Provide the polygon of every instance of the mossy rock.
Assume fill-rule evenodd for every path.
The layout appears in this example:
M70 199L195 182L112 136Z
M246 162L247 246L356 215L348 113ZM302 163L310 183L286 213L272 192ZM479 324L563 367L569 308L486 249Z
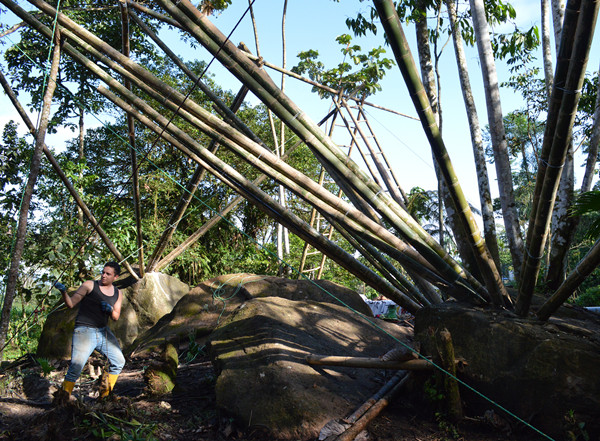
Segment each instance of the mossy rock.
M147 390L150 395L163 395L173 390L176 384L177 369L179 361L177 351L173 345L168 343L164 344L162 353L152 362L151 366L146 369L144 373L144 378Z
M316 354L371 357L381 356L397 343L390 334L406 342L411 331L394 324L375 319L376 327L348 308L330 303L291 300L278 297L264 297L248 300L237 309L210 335L209 352L218 376L215 388L218 407L235 418L242 426L257 425L268 431L272 439L299 440L315 439L324 425L329 421L347 416L381 387L384 379L381 373L369 369L334 367L313 367L306 363L306 356Z

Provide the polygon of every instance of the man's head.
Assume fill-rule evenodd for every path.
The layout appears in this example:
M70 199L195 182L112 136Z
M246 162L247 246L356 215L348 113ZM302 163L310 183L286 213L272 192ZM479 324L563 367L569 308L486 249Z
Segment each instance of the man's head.
M104 268L109 267L113 269L116 276L119 276L121 271L120 266L117 262L113 261L110 261L105 264Z
M120 272L120 267L118 263L112 261L107 263L106 263L101 274L100 281L100 285L112 285L115 279L119 276Z

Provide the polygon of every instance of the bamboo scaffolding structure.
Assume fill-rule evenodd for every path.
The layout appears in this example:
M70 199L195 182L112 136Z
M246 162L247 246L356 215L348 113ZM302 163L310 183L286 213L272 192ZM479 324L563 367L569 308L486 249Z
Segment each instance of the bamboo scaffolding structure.
M77 34L69 34L69 36L95 56L110 64L112 68L131 79L136 80L131 71L142 76L143 82L136 84L161 102L165 101L161 96L157 96L156 90L166 86L130 60L126 58L96 37L80 27L63 15L59 14L59 21ZM220 120L215 120L214 116L198 106L194 106L191 100L186 100L175 90L167 88L171 97L177 99L176 105L180 114L186 113L181 110L182 106L191 105L196 114L206 117L212 125L225 124ZM423 244L420 251L427 253L429 257L437 261L436 266L440 267L452 281L457 281L461 276L456 274L455 269L464 274L463 270L458 266L449 268L445 260L440 260L439 256L428 247ZM109 62L105 56L80 39L77 35L81 36L97 47L104 53L124 65L128 69L122 69ZM406 252L411 252L409 248L383 228L377 227L379 233L389 237L391 241L404 248ZM52 14L53 9L41 0L29 0L44 12ZM239 140L242 135L237 133L228 126L222 127L225 136L235 135ZM363 217L365 216L357 210L351 208L345 214L349 215ZM296 170L295 177L287 181L294 184L300 177ZM272 164L281 167L286 165L274 159ZM258 158L271 153L262 151L258 153ZM281 175L273 176L273 178L281 182ZM307 193L301 191L299 195L306 198ZM259 161L253 161L253 165L258 165ZM223 139L219 138L220 142L226 144ZM322 196L317 191L316 197ZM470 281L477 283L472 277ZM199 128L206 132L206 128ZM294 191L290 186L284 183L289 188ZM303 180L304 184L307 180Z
M579 14L571 10L574 2L568 2L569 15L578 15L575 33L568 39L563 29L561 44L561 53L564 45L566 54L561 54L563 58L569 55L568 68L564 83L562 83L564 67L558 72L558 65L553 85L552 102L556 104L550 109L556 111L556 123L552 117L553 132L545 131L543 147L550 144L541 182L536 180L536 188L540 187L533 226L530 225L531 235L528 231L527 253L524 263L516 311L521 316L527 316L541 264L541 260L548 232L557 191L572 135L572 129L583 83L590 49L600 4L596 1L583 0ZM569 41L571 37L573 41L572 51L569 51ZM559 94L555 95L555 91L560 90ZM565 22L567 17L565 11Z
M139 280L138 275L124 258L122 254L117 249L85 203L74 186L61 168L49 149L44 145L43 150L44 154L63 183L77 204L96 232L109 250L131 275L135 280ZM29 118L25 110L21 105L1 71L0 72L0 82L9 98L31 134L35 135L35 127Z
M339 175L347 182L398 229L420 252L432 259L431 253L444 260L461 277L465 278L478 292L485 291L484 287L461 267L418 223L396 203L382 192L380 187L375 183L354 163L350 160L307 118L305 114L290 101L263 71L258 70L251 60L226 39L189 1L183 0L176 6L168 0L158 0L164 9L176 19L228 69L245 84L299 136L303 139L319 159L325 159L322 163L330 167L337 167L340 171ZM342 181L337 182L342 186Z
M141 210L139 184L139 174L136 150L135 123L131 115L127 115L128 136L130 145L130 151L132 174L132 190L136 228L136 239L138 250L138 261L140 276L143 278L145 274L144 257L144 248L141 218ZM121 18L122 24L122 51L124 56L129 57L130 53L129 26L129 18L126 4L120 3ZM126 88L131 90L131 85L129 80L125 79L124 84Z
M256 167L280 182L310 203L324 207L319 198L335 206L342 206L338 209L338 217L344 212L343 218L347 216L358 219L362 224L366 223L373 233L383 237L401 251L424 265L428 265L426 260L422 258L398 238L379 225L372 222L360 212L342 200L324 191L317 184L283 162L269 151L253 143L227 125L210 114L190 100L186 100L176 91L167 87L164 93L178 100L174 102L157 93L157 90L166 86L146 71L140 68L128 59L120 57L119 53L113 50L112 55L142 75L141 80L86 43L77 36L66 30L70 38L100 60L121 74L128 77L149 94L184 117L201 130L238 153ZM123 89L121 85L105 74L95 64L82 60L84 64L112 87ZM451 283L458 281L460 277L442 261L437 259L441 267L434 271L441 270L445 272ZM239 150L240 144L232 144L226 136L230 136L235 143L240 142L246 147L251 146L253 150L254 157L248 157L243 151ZM212 127L209 127L194 116L190 115L184 107L193 109L195 115L203 117ZM94 42L110 53L111 49L99 41ZM213 126L222 132L218 135L213 131ZM78 27L65 18L65 22L76 28ZM126 90L120 90L120 94L127 94ZM284 178L280 171L287 173ZM277 171L273 171L273 167L277 167ZM80 28L80 33L86 34Z
M482 276L493 303L499 306L512 304L503 284L501 277L480 233L451 162L440 133L428 99L418 74L399 19L392 0L373 0L391 46L418 114L434 155L441 171L463 226L470 240L470 245L476 258Z
M351 367L379 369L400 370L405 370L409 371L416 370L433 370L433 364L427 360L421 359L417 359L405 361L385 361L379 358L365 357L333 356L311 355L306 357L307 363L311 365Z
M341 248L325 238L283 207L228 165L210 155L188 135L173 124L168 124L165 118L142 101L135 104L144 108L150 117L144 116L103 87L99 87L99 91L117 105L132 114L142 123L176 147L189 157L200 164L219 179L253 203L260 209L276 219L305 241L310 241L317 248L331 256L333 260L371 286L376 289L386 293L385 295L410 311L416 311L420 306L406 295L398 291L391 285L355 259ZM178 138L173 137L170 133L176 134ZM211 162L205 162L204 158Z
M152 82L157 80L154 78L130 60L125 58L119 53L100 41L95 37L79 27L61 14L59 14L59 20L75 31L80 35L86 36L92 42L113 58L118 60L130 69L135 72L142 75L143 79L139 87L145 88L146 92L151 94L156 93L154 89L159 87L162 83ZM74 34L70 34L70 38L78 42L78 44L95 55L101 58L106 59L103 55L94 50L91 46L84 42ZM398 238L390 234L385 230L378 226L380 232L389 238L396 247L399 245L404 248L405 252L412 253L409 248L399 242L398 243ZM458 280L459 276L452 270L447 269L444 263L443 270L450 276L451 283ZM44 3L38 0L30 0L48 13L51 13L52 9ZM117 69L123 75L127 76L131 79L135 79L128 70L121 69L117 66L112 65L112 67ZM364 217L361 213L354 209L351 209L346 212L346 216L352 214L352 216ZM181 106L185 104L194 104L191 101L183 102L186 101L177 95L178 102L174 105ZM210 115L206 116L211 124L223 124L220 120L214 121L214 115ZM240 140L239 136L227 126L225 129L226 135L235 135ZM258 152L258 158L252 163L256 164L258 159L265 154L263 150ZM203 112L206 113L203 109L194 107L195 111L202 115ZM294 180L300 176L296 173L293 179L287 181L295 184ZM87 64L89 69L94 70L94 65ZM299 194L302 196L307 194L302 189ZM276 179L281 180L280 175L272 176ZM174 95L178 94L174 91L168 89ZM278 164L275 160L276 165L283 167L283 164ZM317 197L322 196L317 191ZM309 180L307 180L313 184L315 183ZM161 100L160 96L156 97ZM203 131L207 131L204 127ZM14 9L19 8L15 6Z

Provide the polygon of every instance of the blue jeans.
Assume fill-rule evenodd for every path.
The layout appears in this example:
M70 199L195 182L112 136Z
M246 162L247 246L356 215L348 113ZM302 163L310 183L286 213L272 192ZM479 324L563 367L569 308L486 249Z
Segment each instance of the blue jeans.
M108 327L98 328L82 326L77 326L74 330L72 342L72 346L71 361L65 379L67 381L75 382L80 375L88 359L94 350L97 350L108 358L109 362L109 374L119 375L125 363L125 359L115 336Z

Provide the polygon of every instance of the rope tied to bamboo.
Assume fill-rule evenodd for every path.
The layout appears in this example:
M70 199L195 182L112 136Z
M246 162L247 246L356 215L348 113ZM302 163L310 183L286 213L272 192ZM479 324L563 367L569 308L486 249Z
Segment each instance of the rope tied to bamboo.
M540 159L540 162L544 164L546 167L551 168L557 169L561 169L564 167L565 163L565 162L559 165L555 165L551 164L544 159Z

